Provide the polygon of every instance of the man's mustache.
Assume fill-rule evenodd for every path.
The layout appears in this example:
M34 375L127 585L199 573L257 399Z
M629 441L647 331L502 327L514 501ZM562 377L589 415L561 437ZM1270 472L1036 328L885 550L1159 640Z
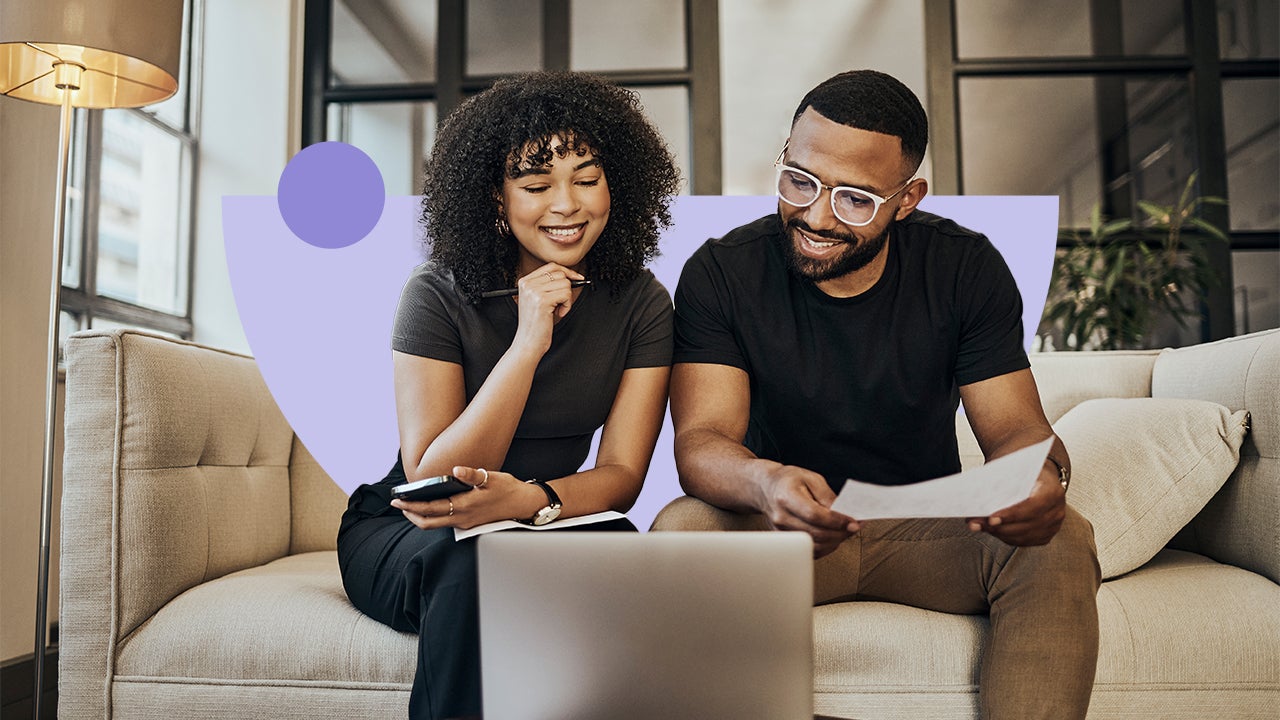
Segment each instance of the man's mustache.
M794 217L786 221L785 226L789 229L798 229L811 236L820 237L829 240L851 244L857 244L858 241L856 237L850 233L845 233L834 230L821 231L811 228L808 224L798 217Z

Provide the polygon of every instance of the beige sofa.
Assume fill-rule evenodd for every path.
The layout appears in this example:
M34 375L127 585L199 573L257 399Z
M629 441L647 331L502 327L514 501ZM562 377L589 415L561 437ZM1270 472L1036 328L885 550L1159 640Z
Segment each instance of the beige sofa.
M282 418L251 358L131 331L90 332L74 335L69 344L61 563L60 717L69 718L403 718L414 664L415 638L388 629L351 609L341 588L333 547L344 496L312 459ZM1253 431L1244 442L1240 468L1174 543L1141 569L1105 583L1100 598L1103 639L1092 718L1270 717L1280 698L1280 331L1172 352L1037 356L1032 362L1052 420L1088 397L1167 395L1202 397L1252 411ZM876 603L848 603L815 608L816 711L847 718L974 717L975 675L986 620ZM677 521L681 509L706 509L681 499L657 523Z
M1047 414L1071 452L1076 474L1069 496L1095 522L1104 574L1116 574L1099 589L1100 654L1089 718L1275 718L1280 702L1280 433L1280 330L1183 349L1162 351L1033 354L1032 366ZM815 711L834 716L864 718L976 718L978 669L987 625L986 616L958 616L880 602L852 602L815 607ZM671 502L655 520L655 530L761 530L760 516L732 515L687 497ZM1239 444L1239 465L1223 437L1191 437L1199 449L1181 454L1167 443L1187 431L1172 412L1185 403L1094 399L1149 398L1208 400L1251 415L1252 432L1228 425L1244 418L1211 412L1198 402L1183 410L1201 424L1222 422L1221 432ZM1134 505L1121 512L1107 505L1125 497L1098 485L1132 480L1147 458L1164 454L1194 466L1166 470L1186 479L1181 485L1159 488L1160 477L1127 499ZM1184 510L1190 521L1179 531L1176 523L1153 545L1152 512L1178 501L1194 504ZM1197 503L1186 485L1215 461L1220 468L1221 491L1214 484ZM965 421L957 420L963 465L982 464L982 455ZM1116 444L1122 459L1088 457L1085 441ZM1119 572L1144 540L1151 548L1133 572ZM1146 427L1131 428L1144 412Z

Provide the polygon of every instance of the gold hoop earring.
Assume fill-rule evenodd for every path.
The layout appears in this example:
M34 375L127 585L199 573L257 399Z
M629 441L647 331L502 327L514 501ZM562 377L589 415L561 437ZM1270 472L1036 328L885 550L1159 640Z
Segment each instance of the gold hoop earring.
M499 216L495 221L495 229L501 237L507 237L511 235L511 229L505 218Z

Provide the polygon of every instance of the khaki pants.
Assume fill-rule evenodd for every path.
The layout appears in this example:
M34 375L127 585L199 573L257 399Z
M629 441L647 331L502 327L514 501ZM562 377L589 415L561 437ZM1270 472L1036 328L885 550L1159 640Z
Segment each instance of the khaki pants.
M1062 528L1047 546L1012 547L986 533L972 533L961 519L884 520L863 522L861 531L815 564L815 604L855 600L886 601L954 614L990 614L990 630L980 668L980 716L985 719L1085 718L1090 699L1098 655L1098 622L1096 596L1101 579L1092 527L1084 517L1069 507ZM655 529L765 529L762 516L739 516L683 499L668 507L655 523Z

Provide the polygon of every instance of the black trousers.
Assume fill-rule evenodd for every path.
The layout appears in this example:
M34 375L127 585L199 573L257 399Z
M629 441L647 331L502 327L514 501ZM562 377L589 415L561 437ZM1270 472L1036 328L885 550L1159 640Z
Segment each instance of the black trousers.
M353 605L366 615L397 630L418 634L417 667L410 698L409 717L415 720L448 718L481 714L480 650L475 537L455 542L452 528L422 531L397 512L389 515L351 517L350 510L338 538L338 555L344 587ZM574 527L567 530L604 531L637 531L627 519Z

